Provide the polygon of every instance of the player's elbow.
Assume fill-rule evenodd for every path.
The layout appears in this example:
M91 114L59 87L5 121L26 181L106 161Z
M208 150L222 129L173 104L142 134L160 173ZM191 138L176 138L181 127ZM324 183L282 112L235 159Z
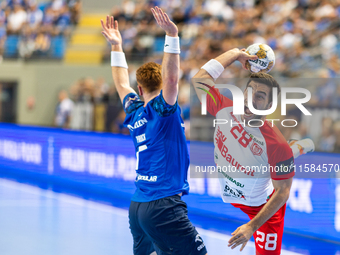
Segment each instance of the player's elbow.
M288 192L286 192L283 199L285 202L286 203L288 201L290 194L289 190Z
M198 72L191 78L193 79L197 78L201 78L199 72Z
M168 77L164 82L164 86L165 85L169 87L177 87L178 83L178 79L176 78L172 78Z
M279 192L281 201L285 203L288 201L290 194L290 190L289 188L285 188L283 189L279 189L278 192Z
M201 78L206 78L204 76L204 72L202 70L202 69L198 71L192 78L194 79Z

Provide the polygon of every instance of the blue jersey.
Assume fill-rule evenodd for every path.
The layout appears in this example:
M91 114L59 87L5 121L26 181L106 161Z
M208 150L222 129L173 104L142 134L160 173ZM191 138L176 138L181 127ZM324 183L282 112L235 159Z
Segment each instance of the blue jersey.
M126 96L123 101L124 109L127 115L124 122L124 126L128 127L133 140L136 151L136 172L137 174L135 182L137 188L132 198L134 202L147 202L170 196L181 193L188 194L189 188L187 180L187 173L189 165L189 156L184 131L184 124L180 115L181 111L177 103L172 106L167 104L164 99L161 92L159 95L153 99L144 107L144 102L140 100L137 94L131 93Z

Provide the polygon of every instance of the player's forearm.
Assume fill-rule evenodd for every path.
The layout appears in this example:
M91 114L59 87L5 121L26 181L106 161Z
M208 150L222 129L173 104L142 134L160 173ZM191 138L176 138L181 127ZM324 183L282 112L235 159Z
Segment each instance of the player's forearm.
M120 98L122 102L127 92L127 91L131 90L131 88L129 82L128 71L126 68L120 67L112 67L112 74L113 80Z
M217 66L214 66L210 67L210 69L212 68L216 70L220 70L216 72L208 72L209 69L207 69L206 65L202 68L199 71L192 79L192 83L195 89L195 91L200 101L202 97L202 96L205 92L199 88L201 88L201 82L207 83L211 86L214 86L215 79L224 71L222 70L226 68L238 59L240 53L239 49L235 48L235 49L230 50L218 56L215 60L218 61ZM216 65L216 62L212 64ZM207 63L209 66L210 61L209 63Z
M280 191L275 191L271 198L269 200L266 204L256 216L248 223L252 228L254 232L258 229L276 213L287 201L289 197L289 190L281 190L283 191L278 190Z
M233 49L228 51L220 55L216 58L215 59L222 64L224 68L226 68L234 62L236 61L239 55L240 50L236 48Z
M215 58L224 68L225 69L229 66L234 62L236 61L239 55L239 49L235 48L224 53ZM204 69L200 69L200 71L192 78L205 78L213 80L212 76Z
M111 51L123 52L122 45L120 44L116 45L111 45Z
M114 83L115 86L122 102L124 98L127 93L127 91L131 90L130 84L129 83L129 79L128 70L125 68L116 66L112 66L112 75ZM122 45L120 44L118 45L112 45L111 48L112 51L121 52L123 52Z
M179 54L169 53L164 53L164 55L162 63L162 75L163 89L164 93L168 96L167 104L168 103L173 105L176 101L177 96L178 92L179 70L180 70L180 61Z
M168 53L164 53L164 55L162 63L162 76L163 82L164 87L168 87L172 88L177 89L178 85L179 75L180 63L179 54Z

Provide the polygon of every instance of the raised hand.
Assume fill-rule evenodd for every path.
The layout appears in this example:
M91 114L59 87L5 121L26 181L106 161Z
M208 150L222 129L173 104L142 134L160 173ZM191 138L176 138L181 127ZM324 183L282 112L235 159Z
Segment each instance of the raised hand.
M246 49L241 49L243 50L239 50L238 49L239 53L237 60L242 64L243 68L247 70L246 65L245 65L247 60L255 60L259 58L255 55L249 55L246 51Z
M167 35L173 37L177 37L178 35L178 29L176 25L170 20L167 14L163 12L160 8L156 6L155 8L151 8L151 10L156 21L161 28L165 31Z
M101 20L101 24L104 31L101 32L108 42L112 45L121 45L122 43L122 38L120 33L118 29L118 21L114 21L114 20L113 16L109 17L110 16L107 16L105 25L103 20Z

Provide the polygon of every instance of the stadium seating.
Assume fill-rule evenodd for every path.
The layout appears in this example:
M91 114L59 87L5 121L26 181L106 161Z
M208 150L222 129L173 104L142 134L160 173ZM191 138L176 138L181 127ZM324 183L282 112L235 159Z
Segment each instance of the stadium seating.
M18 56L18 46L17 48L19 41L19 36L15 35L10 35L9 37L8 35L6 42L5 41L5 46L4 57L10 58L14 58Z
M104 38L99 31L101 31L100 20L101 19L105 18L105 14L85 14L81 19L78 26L73 33L67 48L65 56L65 63L80 64L100 64L102 60L102 54L106 46L106 42Z
M53 37L51 40L50 56L53 58L58 59L62 59L64 55L66 47L66 41L65 37L61 36L56 36L58 37Z

